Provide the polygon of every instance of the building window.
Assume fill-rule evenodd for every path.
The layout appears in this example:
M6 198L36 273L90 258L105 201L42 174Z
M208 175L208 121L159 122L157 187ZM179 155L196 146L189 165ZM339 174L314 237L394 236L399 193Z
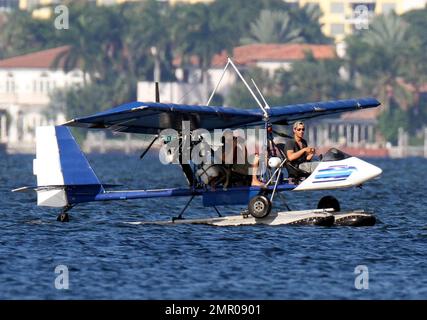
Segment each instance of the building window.
M11 93L15 92L15 83L13 75L9 73L7 76L6 81L6 91L7 93Z
M344 34L344 24L331 24L331 35L336 36L336 35L340 35Z
M331 13L344 13L344 3L342 2L332 2L331 5Z
M395 11L396 8L394 3L383 3L382 6L382 12L383 14L387 14L391 12L391 11Z
M48 92L49 90L49 78L47 73L45 72L43 72L40 76L41 80L40 78L39 84L40 92Z

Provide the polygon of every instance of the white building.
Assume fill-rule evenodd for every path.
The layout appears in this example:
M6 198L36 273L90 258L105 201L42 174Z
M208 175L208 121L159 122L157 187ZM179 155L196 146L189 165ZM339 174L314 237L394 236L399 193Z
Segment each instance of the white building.
M65 73L61 68L52 68L55 58L69 48L65 46L6 59L0 61L0 142L6 144L9 151L14 152L29 152L33 151L35 139L35 128L40 125L64 123L65 119L64 113L54 114L49 109L51 99L50 94L56 89L60 89L83 83L83 73L80 69Z
M160 84L160 97L162 102L166 102L196 104L205 104L214 88L221 78L228 56L230 56L241 72L250 67L257 67L267 71L272 76L276 70L282 68L286 70L290 70L293 63L304 59L307 52L311 52L316 59L331 59L336 57L336 53L335 46L331 45L291 44L250 44L233 48L232 54L228 54L225 51L220 54L215 55L212 60L210 69L207 71L208 77L206 77L208 83L202 83L202 74L198 64L198 60L195 56L190 59L190 63L185 65L182 64L181 58L177 58L172 62L176 68L176 76L178 82ZM221 81L221 83L216 92L225 97L228 95L229 91L236 82L240 81L235 71L230 66ZM155 94L153 82L138 82L138 100L143 101L154 101ZM258 84L262 88L262 84Z

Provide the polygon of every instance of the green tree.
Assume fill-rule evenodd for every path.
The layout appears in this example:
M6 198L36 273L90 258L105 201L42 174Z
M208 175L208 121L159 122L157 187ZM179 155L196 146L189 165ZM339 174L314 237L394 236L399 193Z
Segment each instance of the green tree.
M411 130L410 121L410 115L393 102L388 109L381 113L378 119L378 126L385 140L393 144L397 145L398 135L398 129L402 128L406 131Z
M276 98L278 94L276 82L274 78L265 70L260 68L253 67L245 70L241 70L241 72L246 81L251 85L250 79L253 79L262 93L269 105L274 105L277 99ZM247 109L258 108L258 104L242 81L237 77L237 82L234 84L226 98L225 103L230 106ZM257 94L258 99L263 105L263 102L259 96L255 87L251 86L253 91Z
M427 47L427 32L426 34L427 26L427 8L423 8L425 9L412 10L402 15L402 17L406 22L409 26L409 33L417 37L421 42L422 47Z
M5 57L7 48L7 45L3 36L3 33L0 33L0 59L2 59ZM6 22L7 17L4 13L0 13L0 30L4 30L4 29Z
M290 69L285 70L283 69L277 71L272 78L264 69L253 68L244 73L246 78L254 78L257 84L271 107L281 105L338 99L347 97L349 93L353 91L353 87L351 83L345 80L340 76L340 71L342 66L342 62L339 58L334 59L316 60L313 56L311 52L307 52L304 60L293 63ZM244 84L239 82L232 89L226 101L228 105L245 108L256 107L256 103L254 99L250 94Z
M427 83L427 34L425 31L427 27L427 8L425 9L411 11L403 15L403 19L408 23L408 35L409 33L407 49L403 54L406 63L403 69L403 80L411 86L412 100L412 105L409 111L411 124L410 129L411 133L415 133L414 129L419 128L427 124L427 103L423 97L424 92L423 91Z
M112 88L108 85L92 83L83 87L77 86L69 88L64 93L55 93L55 103L59 105L66 104L66 115L68 119L94 114L99 111L111 108L119 104L118 101L111 96Z
M357 72L360 86L365 92L378 98L383 104L386 109L391 105L392 101L396 101L402 108L406 109L410 103L410 96L401 79L405 65L405 60L403 54L407 48L408 28L407 24L398 16L393 13L376 17L370 25L369 30L365 30L358 34L348 37L346 40L348 46L347 51L347 60L350 64L351 74L354 76Z
M0 42L6 57L14 56L51 48L59 45L62 42L56 37L55 28L52 27L53 21L52 19L42 20L33 19L30 12L17 10L10 13L4 14L2 18L4 26L2 27L0 35Z
M281 11L275 12L268 10L262 10L258 19L250 25L250 36L242 38L241 42L242 44L261 43L294 43L303 42L302 29L298 28L291 20L291 16L287 12Z
M305 40L305 42L313 44L326 44L333 43L333 39L328 37L324 35L321 29L320 19L323 14L318 4L312 3L306 3L302 8L297 7L293 7L288 11L298 27L299 26L301 29L301 35Z
M316 60L311 52L307 52L304 60L293 63L290 70L282 70L277 72L276 76L282 92L282 99L283 103L298 103L331 100L345 97L348 92L352 91L352 85L341 78L340 71L343 62L339 58L333 59L328 59Z
M122 15L125 17L126 27L125 31L122 35L124 44L124 55L128 68L134 79L145 79L154 80L154 71L156 63L160 70L160 78L163 80L174 80L174 68L172 64L173 58L173 44L171 31L174 19L173 13L168 4L159 2L154 0L149 0L140 5L136 5L131 3L123 5Z
M250 25L257 20L261 11L264 10L269 10L274 12L278 11L283 12L285 11L293 13L302 11L298 7L294 10L292 10L292 5L281 0L261 0L257 1L237 0L229 1L231 0L216 0L210 4L210 8L212 15L217 22L225 27L227 36L229 39L233 47L240 45L240 40L245 37L249 36ZM303 25L307 25L308 21L303 21Z
M173 36L177 44L176 48L183 58L183 64L189 64L192 56L197 57L199 67L202 75L201 80L205 88L205 95L208 96L209 79L207 71L211 65L212 59L214 55L226 49L231 50L231 40L226 36L227 32L227 27L219 23L211 13L209 5L202 3L198 3L193 5L176 5L176 17Z
M76 68L81 68L84 74L85 82L88 77L92 83L98 79L105 80L109 69L114 69L106 61L110 59L117 51L112 42L112 36L108 34L116 35L115 29L109 31L107 14L106 10L112 10L109 8L97 8L79 3L70 7L70 29L66 30L58 30L57 32L61 34L64 43L69 45L70 49L57 56L52 67L57 67L62 64L65 73Z

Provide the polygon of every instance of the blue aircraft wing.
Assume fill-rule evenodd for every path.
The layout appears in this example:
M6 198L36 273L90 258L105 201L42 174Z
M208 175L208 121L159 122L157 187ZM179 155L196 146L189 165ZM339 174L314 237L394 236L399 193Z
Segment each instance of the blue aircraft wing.
M164 129L169 129L182 130L182 121L189 121L191 130L200 128L204 128L208 130L215 129L238 127L250 123L255 123L262 120L262 116L256 109L252 110L248 110L224 107L202 106L158 103L150 102L131 102L91 116L74 119L64 124L70 126L93 128L110 129L115 131L152 134L157 133Z
M379 101L373 98L362 98L358 99L352 99L331 101L308 103L274 107L270 108L270 118L272 123L285 124L298 120L303 120L319 116L329 115L331 114L352 111L369 108L376 107L380 105Z
M175 104L148 102L132 102L87 117L77 118L64 124L68 126L105 129L124 132L154 134L166 129L182 130L182 121L189 121L191 130L202 128L207 130L231 128L258 125L262 124L264 115L260 109L241 109L230 107L221 107L197 105ZM380 106L379 101L373 98L354 99L319 102L272 107L269 111L270 123L287 124L294 121L343 112Z

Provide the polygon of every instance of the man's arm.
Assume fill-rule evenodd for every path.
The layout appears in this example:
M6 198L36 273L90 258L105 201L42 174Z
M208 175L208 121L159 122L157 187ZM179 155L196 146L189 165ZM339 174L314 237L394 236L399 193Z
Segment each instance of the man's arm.
M298 159L303 156L305 152L307 152L309 148L308 149L307 147L300 150L295 152L296 151L291 150L287 150L286 154L289 161L293 161ZM311 157L313 156L312 154ZM308 160L308 157L307 158Z

